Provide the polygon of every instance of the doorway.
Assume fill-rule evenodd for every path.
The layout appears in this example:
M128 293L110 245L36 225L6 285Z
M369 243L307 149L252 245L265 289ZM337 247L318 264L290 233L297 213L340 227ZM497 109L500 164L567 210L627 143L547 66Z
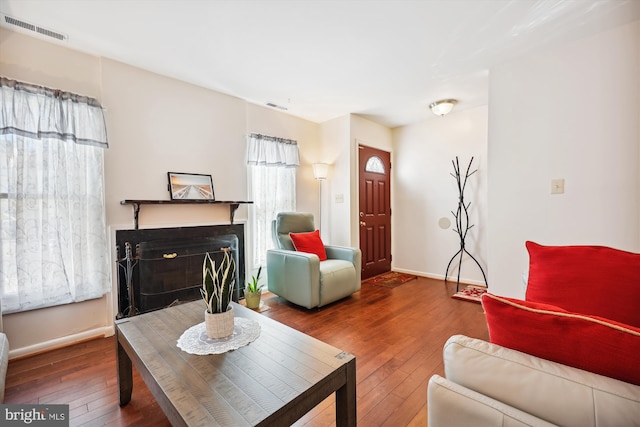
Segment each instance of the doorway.
M387 272L391 270L391 218L390 195L390 174L391 164L389 152L384 151L365 146L359 144L359 212L360 248L362 252L362 280Z

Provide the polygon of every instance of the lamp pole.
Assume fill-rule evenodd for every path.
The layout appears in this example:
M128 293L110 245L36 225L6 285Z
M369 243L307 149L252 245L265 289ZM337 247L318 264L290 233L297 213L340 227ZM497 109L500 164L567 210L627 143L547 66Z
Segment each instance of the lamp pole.
M322 222L322 182L327 178L328 174L329 164L325 163L315 163L311 166L313 166L313 171L314 177L319 183L319 221L318 228L321 232Z

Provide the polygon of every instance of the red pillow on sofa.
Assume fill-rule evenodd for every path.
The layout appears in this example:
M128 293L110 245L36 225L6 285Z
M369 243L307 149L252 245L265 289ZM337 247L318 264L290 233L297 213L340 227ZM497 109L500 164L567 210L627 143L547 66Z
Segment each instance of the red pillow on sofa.
M547 303L558 306L573 312L599 316L621 322L633 326L640 327L640 255L604 246L543 246L527 240L526 245L530 258L528 281L525 300Z
M318 230L313 231L315 232L299 233L289 233L294 247L297 251L315 254L319 257L320 261L323 261L327 259L326 251Z
M640 353L640 328L632 327L600 317L572 313L551 305L496 296L488 293L483 295L482 302L486 315L491 342L500 345L549 360L621 380L627 382L640 385L640 365L638 357Z

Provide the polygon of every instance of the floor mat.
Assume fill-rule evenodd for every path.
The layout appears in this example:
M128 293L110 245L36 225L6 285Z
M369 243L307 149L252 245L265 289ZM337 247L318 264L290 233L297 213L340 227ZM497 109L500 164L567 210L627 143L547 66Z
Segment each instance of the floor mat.
M453 295L452 294L452 298L479 303L481 303L481 298L483 294L487 292L487 287L481 286L472 285L468 285L463 289L460 290Z
M408 274L396 272L388 272L382 274L366 280L364 283L390 288L394 288L417 278L417 276L415 275Z

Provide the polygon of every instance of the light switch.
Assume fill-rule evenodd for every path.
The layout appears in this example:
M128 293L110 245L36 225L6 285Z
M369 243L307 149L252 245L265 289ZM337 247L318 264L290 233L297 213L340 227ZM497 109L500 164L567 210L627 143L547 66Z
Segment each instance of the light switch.
M551 182L551 194L563 194L564 192L564 179L552 179Z
M335 202L338 203L344 203L344 194L337 194L335 197Z

